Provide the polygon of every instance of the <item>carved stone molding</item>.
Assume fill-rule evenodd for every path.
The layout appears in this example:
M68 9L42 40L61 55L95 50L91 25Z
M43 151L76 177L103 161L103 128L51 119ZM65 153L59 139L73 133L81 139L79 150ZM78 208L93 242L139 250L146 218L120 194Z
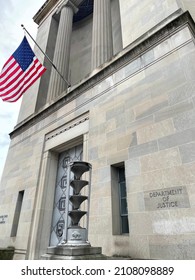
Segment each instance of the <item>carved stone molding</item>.
M87 114L84 115L66 124L47 134L45 140L47 141L57 136L62 133L63 133L84 122L88 120L89 120L89 115Z

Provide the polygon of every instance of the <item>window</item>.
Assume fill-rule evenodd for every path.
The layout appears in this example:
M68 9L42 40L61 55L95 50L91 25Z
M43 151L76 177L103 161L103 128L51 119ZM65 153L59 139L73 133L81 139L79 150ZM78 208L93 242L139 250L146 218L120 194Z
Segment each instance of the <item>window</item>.
M22 205L24 193L24 191L20 191L18 194L18 196L16 206L13 222L11 233L11 237L15 237L17 234L17 232L19 221Z
M118 169L118 179L119 193L120 217L121 223L120 221L121 227L121 232L122 234L127 233L129 233L128 215L127 198L126 186L125 173L125 168L123 167L119 168Z
M111 167L111 171L112 199L112 224L113 234L115 235L124 234L128 234L129 232L128 216L127 195L126 187L125 170L124 164L119 164L121 165L113 166Z

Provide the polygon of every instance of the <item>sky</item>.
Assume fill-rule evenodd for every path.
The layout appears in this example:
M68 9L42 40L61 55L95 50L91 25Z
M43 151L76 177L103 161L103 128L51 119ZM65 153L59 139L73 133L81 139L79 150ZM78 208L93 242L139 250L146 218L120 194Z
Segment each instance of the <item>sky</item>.
M20 0L0 0L0 65L0 71L7 60L13 53L17 48L21 42L23 38L24 34L21 24L24 24L25 27L31 35L32 37L36 39L37 27L32 18L40 8L47 0L26 0L28 1ZM9 133L13 130L15 125L16 125L22 98L20 98L17 102L13 103L3 102L0 98L0 181L2 174L10 142ZM26 35L30 45L34 49L34 42Z

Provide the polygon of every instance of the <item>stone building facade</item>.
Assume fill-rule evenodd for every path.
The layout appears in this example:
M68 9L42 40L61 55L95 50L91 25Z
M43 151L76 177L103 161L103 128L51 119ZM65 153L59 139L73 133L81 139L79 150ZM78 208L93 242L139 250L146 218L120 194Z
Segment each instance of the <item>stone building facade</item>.
M37 42L54 63L63 76L67 83L59 76L39 50L35 47L36 56L43 62L47 69L46 73L33 85L23 97L17 124L10 134L11 140L0 188L0 247L15 246L14 259L40 259L50 245L56 246L61 238L60 232L63 226L63 190L66 186L66 166L69 161L83 160L92 163L92 181L89 226L89 240L92 245L102 247L103 253L108 256L119 255L145 259L195 259L195 62L195 3L187 0L91 0L87 1L77 0L66 1L56 0L47 0L34 17L34 21L38 24Z

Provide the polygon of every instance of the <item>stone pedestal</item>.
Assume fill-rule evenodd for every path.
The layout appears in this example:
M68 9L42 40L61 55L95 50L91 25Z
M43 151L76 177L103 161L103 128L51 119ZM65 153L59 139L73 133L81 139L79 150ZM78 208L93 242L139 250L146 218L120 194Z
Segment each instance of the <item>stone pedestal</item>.
M107 259L107 257L106 256L102 254L102 250L101 247L96 247L80 246L76 247L72 246L72 247L65 246L61 245L63 246L50 247L47 249L47 253L46 254L41 256L41 259L46 260L100 260Z

